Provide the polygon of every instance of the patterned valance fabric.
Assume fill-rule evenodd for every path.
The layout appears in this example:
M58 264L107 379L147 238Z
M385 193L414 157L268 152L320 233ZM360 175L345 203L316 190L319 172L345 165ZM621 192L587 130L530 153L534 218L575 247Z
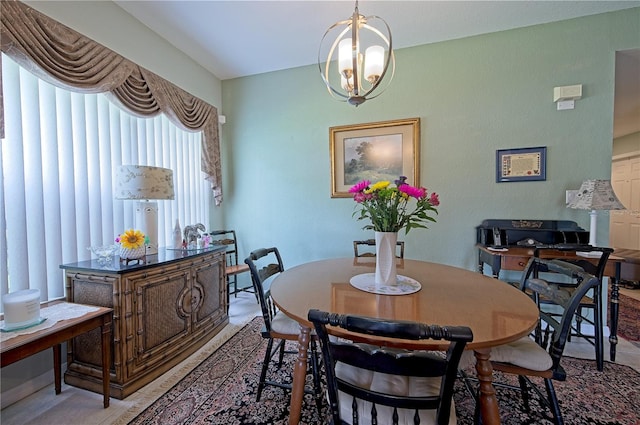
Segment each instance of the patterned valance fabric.
M216 206L222 202L221 166L217 109L166 80L128 60L111 50L18 1L0 1L0 49L23 67L44 80L69 90L86 93L107 93L110 99L136 115L148 117L164 112L174 124L188 131L203 131L201 168L212 187ZM4 130L4 110L0 102L0 135Z

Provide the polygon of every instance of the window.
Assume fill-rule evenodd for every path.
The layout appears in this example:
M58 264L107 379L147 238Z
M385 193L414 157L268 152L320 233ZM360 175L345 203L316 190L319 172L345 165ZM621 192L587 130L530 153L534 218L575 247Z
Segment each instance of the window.
M0 290L2 294L28 288L40 288L42 301L65 297L65 292L61 264L90 259L89 246L113 243L115 237L123 230L134 227L134 201L113 200L114 170L118 165L131 164L158 166L172 169L174 173L175 201L159 201L158 233L160 246L169 245L175 221L179 219L182 226L202 222L207 228L211 201L211 189L200 169L201 147L201 133L186 132L174 125L163 115L152 118L139 118L121 110L101 94L80 94L56 87L39 79L4 55L2 59L2 79L4 95L5 138L1 140L0 209L0 222L5 238L0 238Z

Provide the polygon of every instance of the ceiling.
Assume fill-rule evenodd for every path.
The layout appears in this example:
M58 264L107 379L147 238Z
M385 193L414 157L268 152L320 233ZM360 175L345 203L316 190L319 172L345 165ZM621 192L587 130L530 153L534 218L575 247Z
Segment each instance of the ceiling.
M322 1L270 1L266 0L200 1L170 0L157 1L113 0L124 10L222 80L314 64L318 62L318 50L321 39L328 27L337 21L349 18L356 2L350 0ZM359 2L359 12L365 16L376 15L381 17L390 25L395 49L488 33L640 6L640 1L426 1L396 1L364 0ZM625 100L637 101L635 106L616 106L616 110L636 111L636 118L640 117L640 81L640 69L638 55L622 58L622 64L638 66L634 71L620 72L620 77L630 78L637 88L635 97L623 89L623 79L617 85ZM615 120L618 126L628 122L627 118ZM640 132L640 119L636 126Z

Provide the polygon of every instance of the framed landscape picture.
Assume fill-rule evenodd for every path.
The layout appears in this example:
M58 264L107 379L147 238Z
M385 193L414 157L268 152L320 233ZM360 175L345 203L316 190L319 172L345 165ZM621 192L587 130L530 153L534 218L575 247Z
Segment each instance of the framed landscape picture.
M399 120L331 127L330 132L331 180L331 198L351 197L348 191L350 187L363 180L374 182L385 180L393 182L400 176L406 176L409 184L419 187L419 167L420 121L419 117Z

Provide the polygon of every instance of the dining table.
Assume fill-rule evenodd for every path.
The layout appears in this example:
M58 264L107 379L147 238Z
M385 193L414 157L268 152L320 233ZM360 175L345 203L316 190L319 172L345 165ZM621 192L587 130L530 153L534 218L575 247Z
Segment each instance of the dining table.
M524 293L491 277L453 266L410 259L397 259L397 272L400 280L412 282L413 290L404 292L371 290L361 283L363 278L373 274L375 270L375 257L323 259L298 265L282 272L270 284L271 297L280 310L299 323L298 354L294 365L289 424L298 424L300 420L307 369L307 359L312 326L307 317L310 308L341 314L360 315L392 320L404 320L444 326L469 326L473 333L473 341L467 344L467 349L474 351L476 373L479 384L480 412L483 424L500 424L499 408L493 385L490 357L491 347L511 342L529 334L536 325L539 315L535 303ZM328 327L330 334L356 341L416 350L447 350L449 342L437 340L390 340L372 335L358 336L342 329Z

